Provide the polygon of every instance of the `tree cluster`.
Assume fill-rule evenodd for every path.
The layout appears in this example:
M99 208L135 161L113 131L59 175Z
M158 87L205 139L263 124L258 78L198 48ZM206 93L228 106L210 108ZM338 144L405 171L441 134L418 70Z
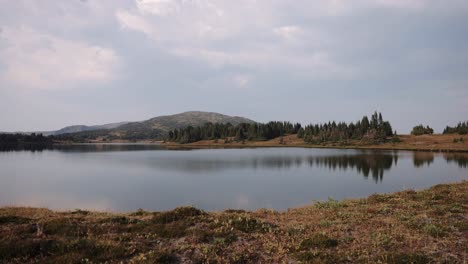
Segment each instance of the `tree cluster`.
M23 134L17 133L15 134L3 133L1 134L0 135L0 145L7 146L31 145L45 145L52 144L54 140L50 137L46 137L41 134L31 133L33 134Z
M242 123L235 126L229 123L225 124L221 123L207 123L202 126L196 127L189 126L189 127L179 129L175 129L169 132L167 139L169 141L183 143L189 143L204 140L224 139L245 140L267 140L290 134L297 134L301 127L300 123L293 124L289 122L272 121L264 124L260 123Z
M148 139L154 139L161 138L164 134L161 130L157 129L144 129L136 130L120 131L118 130L112 131L105 129L100 130L84 131L80 132L63 134L55 136L56 139L61 141L84 142L88 142L92 140L100 139L105 141L120 140L118 139L133 141Z
M448 126L444 129L443 134L453 134L457 133L463 135L468 133L468 121L464 121L466 122L459 122L457 126L453 127Z
M417 135L432 134L434 133L434 130L428 126L424 127L421 123L421 125L416 126L412 128L411 134L414 135L419 136Z
M298 137L304 139L307 143L319 144L327 142L341 142L349 140L357 140L368 139L373 142L383 142L390 136L394 135L391 124L387 121L384 121L381 113L374 112L370 119L366 116L365 116L360 120L355 123L351 122L352 123L341 122L337 123L333 121L323 124L311 124L299 130Z

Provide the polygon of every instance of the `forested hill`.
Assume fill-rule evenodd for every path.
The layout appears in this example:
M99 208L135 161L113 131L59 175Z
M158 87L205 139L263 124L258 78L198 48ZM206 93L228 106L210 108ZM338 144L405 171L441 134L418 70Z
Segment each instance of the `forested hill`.
M184 128L190 126L201 126L207 123L220 123L225 124L229 123L235 125L246 123L248 124L255 123L255 121L242 117L234 116L230 116L212 112L191 111L178 114L155 117L144 121L127 123L112 129L103 129L64 134L57 137L60 140L82 141L97 140L109 141L112 140L143 140L147 139L156 140L165 138L168 132L174 129Z
M284 122L274 121L263 124L259 123L244 123L237 125L230 124L208 123L196 127L190 126L169 131L167 139L172 142L185 143L189 143L204 140L213 140L222 139L227 140L232 139L237 141L250 140L267 140L296 133L298 137L304 139L304 142L318 144L328 142L345 142L351 140L363 140L369 143L382 143L394 135L391 124L383 119L382 114L375 112L369 119L366 115L360 120L354 123L337 122L330 122L322 124L312 124L308 125L303 128L299 123L293 124L289 122Z

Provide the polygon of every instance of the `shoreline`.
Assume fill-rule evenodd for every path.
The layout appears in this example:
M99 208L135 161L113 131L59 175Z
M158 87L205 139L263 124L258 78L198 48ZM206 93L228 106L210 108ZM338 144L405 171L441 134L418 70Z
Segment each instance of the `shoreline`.
M214 262L223 263L267 263L290 262L337 263L346 262L423 263L447 261L453 263L463 263L468 254L466 247L468 232L466 217L468 213L468 180L455 183L436 185L428 189L416 191L410 190L387 194L374 194L366 198L356 199L319 201L309 205L280 212L264 209L254 211L230 210L206 212L192 207L179 207L169 211L155 212L140 210L128 213L98 212L81 210L69 211L54 211L42 208L18 207L0 207L0 260L7 263L44 261L54 263L81 262L85 259L94 262L173 263Z
M230 141L227 143L218 143L224 140L203 140L185 144L173 142L155 141L150 140L138 141L133 142L120 140L111 142L105 141L95 141L79 143L75 143L65 142L55 144L57 145L90 145L94 144L101 145L123 144L152 145L156 145L171 149L227 149L244 148L277 147L279 148L288 147L326 149L346 149L369 150L390 150L432 152L453 153L468 153L468 135L460 135L456 134L442 135L441 134L416 136L408 135L400 135L401 142L395 143L387 142L379 144L363 144L358 141L350 141L349 144L331 143L319 144L308 144L294 134L283 137L282 144L279 138L263 141L246 141L242 142ZM463 141L458 143L453 142L457 139L463 139Z
M439 148L435 149L429 148L409 148L399 147L377 146L334 146L312 145L279 145L259 145L253 144L233 145L213 144L209 145L192 143L187 144L173 143L163 143L158 145L165 147L172 148L177 148L184 149L182 148L193 149L231 149L254 148L302 148L325 149L343 149L366 150L384 150L391 151L389 150L404 151L433 152L448 153L468 153L468 149L451 149Z

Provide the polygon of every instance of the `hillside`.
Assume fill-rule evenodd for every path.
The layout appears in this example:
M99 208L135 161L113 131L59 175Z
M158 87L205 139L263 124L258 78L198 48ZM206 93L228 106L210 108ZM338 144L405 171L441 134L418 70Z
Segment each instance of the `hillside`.
M246 118L234 116L230 116L212 112L191 111L178 114L155 117L145 121L139 122L135 122L129 123L118 128L118 130L125 131L139 129L157 129L166 132L173 129L178 128L183 128L189 126L199 126L209 122L214 123L230 123L234 125L242 123L254 123L254 121Z
M59 135L59 139L67 139L75 141L104 140L133 140L156 139L162 139L167 133L169 131L176 128L183 128L189 126L200 126L208 122L217 123L230 123L234 125L242 123L254 123L255 121L246 118L235 116L230 116L212 112L191 111L173 115L159 116L143 121L125 123L119 126L111 128L97 127L97 129L91 129L84 131L73 131L66 134L54 134Z
M129 122L120 122L118 123L112 123L101 125L88 126L84 125L78 125L68 126L58 130L54 131L40 132L45 136L54 135L58 135L70 133L76 133L80 132L97 130L108 129L112 129L126 124Z

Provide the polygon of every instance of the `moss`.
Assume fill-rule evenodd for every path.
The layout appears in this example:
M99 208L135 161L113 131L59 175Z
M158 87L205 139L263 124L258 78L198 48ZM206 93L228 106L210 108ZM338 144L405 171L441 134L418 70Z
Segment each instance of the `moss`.
M383 257L382 260L383 261L389 264L425 264L430 262L429 258L423 254L413 253L393 253L395 254L390 254Z
M333 199L329 198L328 201L319 201L315 203L315 207L321 209L337 209L342 208L347 206L343 203Z
M142 216L149 215L150 213L140 208L138 210L130 214L132 216Z
M0 241L0 260L6 260L14 258L23 257L35 257L40 255L45 256L52 254L62 253L66 250L66 246L61 242L49 239L42 240L38 239L33 239L21 240L13 239L13 240Z
M81 215L89 215L90 213L90 212L86 210L76 209L76 210L72 212L72 214Z
M0 216L0 225L7 224L25 224L30 222L30 219L28 218L16 216L12 216L9 215L5 216Z
M26 240L12 240L0 242L0 260L6 260L16 258L32 258L54 256L66 254L71 252L79 258L72 262L75 262L82 258L79 256L85 256L89 259L101 261L117 258L121 258L126 256L126 251L124 247L117 245L118 246L110 245L99 245L96 241L88 239L82 239L69 241L65 241L50 239L28 239Z
M72 236L76 236L80 233L79 227L77 222L70 218L57 218L49 221L44 224L43 229L44 233L48 235L59 235Z
M373 203L371 204L377 203L381 203L389 201L390 197L388 195L380 194L373 194L367 198L368 203Z
M125 247L121 245L116 245L105 243L101 243L93 239L82 238L74 241L71 241L68 245L68 251L73 252L77 252L84 256L90 260L97 261L105 261L113 259L120 259L128 256L128 254Z
M425 224L427 225L423 226L422 230L426 233L434 237L440 237L445 235L445 232L443 228L437 225L431 224Z
M300 243L299 248L301 250L308 250L314 248L330 248L335 247L338 245L338 241L336 239L332 239L327 236L323 234L316 234L312 237L304 240Z
M325 220L321 220L319 223L320 226L323 227L329 227L333 225L334 223L333 221Z
M467 232L468 230L468 222L464 221L459 221L461 222L456 222L454 226L461 232Z
M173 223L167 224L160 224L152 226L151 230L152 229L154 233L161 237L166 238L177 238L185 236L188 233L187 230L190 226L187 222L178 221Z
M437 205L433 205L435 206L432 206L432 209L430 213L435 216L441 216L445 215L448 211L444 206Z
M104 222L109 222L111 223L125 225L130 223L130 219L124 216L116 216L104 220Z
M276 227L270 223L264 222L262 222L248 215L237 215L233 217L228 219L227 220L226 225L235 229L241 231L245 233L252 233L256 232L265 233L270 231Z
M245 210L233 209L228 209L223 212L227 213L231 214L229 213L234 213L239 214L247 212Z
M175 209L174 210L165 212L157 213L154 214L152 221L156 223L163 224L171 223L177 221L183 220L189 218L206 214L202 211L196 208L192 207L179 207Z
M299 261L304 262L302 263L319 264L330 264L341 263L345 262L344 260L340 258L335 254L329 254L321 252L310 251L308 252L300 252L296 254L295 253L295 258Z
M157 263L164 264L170 264L179 263L180 261L176 254L170 253L164 253L157 257Z
M460 214L464 212L463 206L461 204L457 203L453 203L449 209L448 211L455 214Z

